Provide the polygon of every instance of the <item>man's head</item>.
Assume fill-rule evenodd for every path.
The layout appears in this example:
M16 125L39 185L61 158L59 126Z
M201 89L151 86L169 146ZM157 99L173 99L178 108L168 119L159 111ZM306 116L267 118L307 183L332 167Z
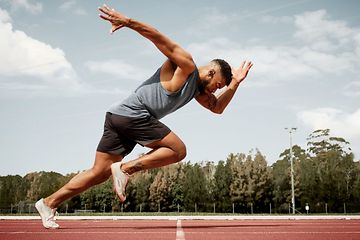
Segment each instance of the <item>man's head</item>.
M213 93L217 90L229 85L232 79L232 75L231 66L225 61L221 59L214 59L208 64L200 68L200 77L199 88L200 92L205 93L203 92Z

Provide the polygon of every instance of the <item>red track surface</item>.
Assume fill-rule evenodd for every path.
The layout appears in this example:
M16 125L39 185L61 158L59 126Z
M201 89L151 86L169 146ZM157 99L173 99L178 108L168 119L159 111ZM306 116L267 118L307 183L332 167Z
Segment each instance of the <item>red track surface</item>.
M195 240L204 239L208 240L235 239L239 240L243 239L250 240L272 239L281 240L330 240L334 239L345 240L360 240L360 220L248 220L183 220L179 221L169 220L103 220L96 221L92 220L62 220L56 221L60 224L61 228L56 230L47 230L42 227L40 220L0 220L0 240L13 240L17 239L26 240L47 240L51 239L66 240L70 239L103 240L119 239L144 240L150 239L189 240Z

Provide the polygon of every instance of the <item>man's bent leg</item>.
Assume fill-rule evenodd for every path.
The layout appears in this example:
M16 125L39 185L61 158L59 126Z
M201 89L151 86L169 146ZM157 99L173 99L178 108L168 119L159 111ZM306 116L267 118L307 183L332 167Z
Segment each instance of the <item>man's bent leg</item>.
M103 182L107 180L110 176L111 172L110 168L112 163L119 161L121 161L123 157L118 155L113 155L106 153L100 152L96 152L95 162L92 168L80 173L73 178L66 184L56 192L44 199L44 203L51 208L57 208L61 203L70 198L80 193L93 186Z
M176 134L171 132L161 140L155 142L147 145L146 146L153 149L153 150L137 159L128 162L121 165L122 170L130 175L138 171L142 170L155 168L165 166L174 163L178 162L185 158L186 154L186 146Z
M138 171L148 169L155 168L171 164L179 161L186 157L186 148L184 144L179 137L172 132L171 132L161 140L154 142L145 146L149 147L154 149L153 150L137 159L131 161L123 164L120 164L119 162L112 164L111 168L113 179L114 188L121 202L124 202L126 199L125 191L129 176L130 175Z

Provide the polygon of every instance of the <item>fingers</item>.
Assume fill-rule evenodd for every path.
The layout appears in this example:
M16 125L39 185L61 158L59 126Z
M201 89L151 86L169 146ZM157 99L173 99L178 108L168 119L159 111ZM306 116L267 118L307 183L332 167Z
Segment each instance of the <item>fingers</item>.
M99 7L98 9L104 14L99 14L99 17L105 20L106 20L110 21L111 19L111 17L107 9L105 8Z
M115 11L114 9L110 9L106 4L103 4L103 7L99 7L98 9L103 13L107 15L108 16L101 17L104 19L109 20L109 17L113 16L113 11ZM100 15L98 16L102 16L104 15ZM103 18L106 17L108 18Z
M249 70L253 65L254 64L250 61L243 61L240 67L240 69L244 69Z
M254 64L250 61L246 61L246 60L242 62L239 67L240 70L246 68L247 69L248 68L252 68L250 67Z
M124 23L124 17L119 13L114 10L116 9L112 9L105 4L103 4L103 6L98 8L101 13L100 15L99 13L99 17L110 22L112 25L110 32L111 34L123 27L125 26Z
M243 61L240 66L239 69L243 69L244 66L246 61Z
M104 6L102 7L97 8L102 12L107 15L110 15L110 10L104 3Z
M103 7L99 7L98 9L104 14L99 14L99 17L103 19L108 21L113 22L114 18L114 12L113 14L114 9L110 9L106 4L103 4ZM111 29L110 31L111 33L117 30L117 29L112 28L114 29Z
M103 7L109 12L113 10L111 9L105 4L103 4Z
M250 61L245 61L247 60L243 61L240 65L238 69L240 71L245 70L249 70L253 65L254 64ZM232 68L232 72L233 71L237 69Z
M99 17L105 20L111 21L111 18L108 16L103 15L99 14Z

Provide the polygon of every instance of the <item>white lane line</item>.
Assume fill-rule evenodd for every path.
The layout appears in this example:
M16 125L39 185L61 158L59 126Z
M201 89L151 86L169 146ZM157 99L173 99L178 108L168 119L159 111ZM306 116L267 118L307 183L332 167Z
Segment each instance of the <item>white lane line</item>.
M179 218L177 221L177 227L176 236L176 240L185 240L185 233L184 233L181 225L181 221Z
M252 235L261 234L267 235L284 234L315 234L319 235L336 234L355 234L360 235L360 231L338 231L334 232L308 231L309 232L303 231L286 231L282 232L278 231L251 231L253 232L247 231L213 231L209 232L201 231L187 231L187 234L206 234L204 235L210 234L214 235L215 234L248 234ZM139 234L157 234L155 235L164 234L169 234L173 235L173 231L158 232L150 231L104 231L91 232L88 231L84 232L84 231L56 232L56 230L46 230L41 232L37 231L32 231L24 232L26 231L8 232L0 232L0 240L2 235L19 234L48 234L46 235L52 234L56 235L69 234L82 234L86 235L91 234L132 234L130 235ZM179 235L182 235L182 238L175 238L178 240L185 240L185 235L183 231ZM176 234L178 237L178 233Z

